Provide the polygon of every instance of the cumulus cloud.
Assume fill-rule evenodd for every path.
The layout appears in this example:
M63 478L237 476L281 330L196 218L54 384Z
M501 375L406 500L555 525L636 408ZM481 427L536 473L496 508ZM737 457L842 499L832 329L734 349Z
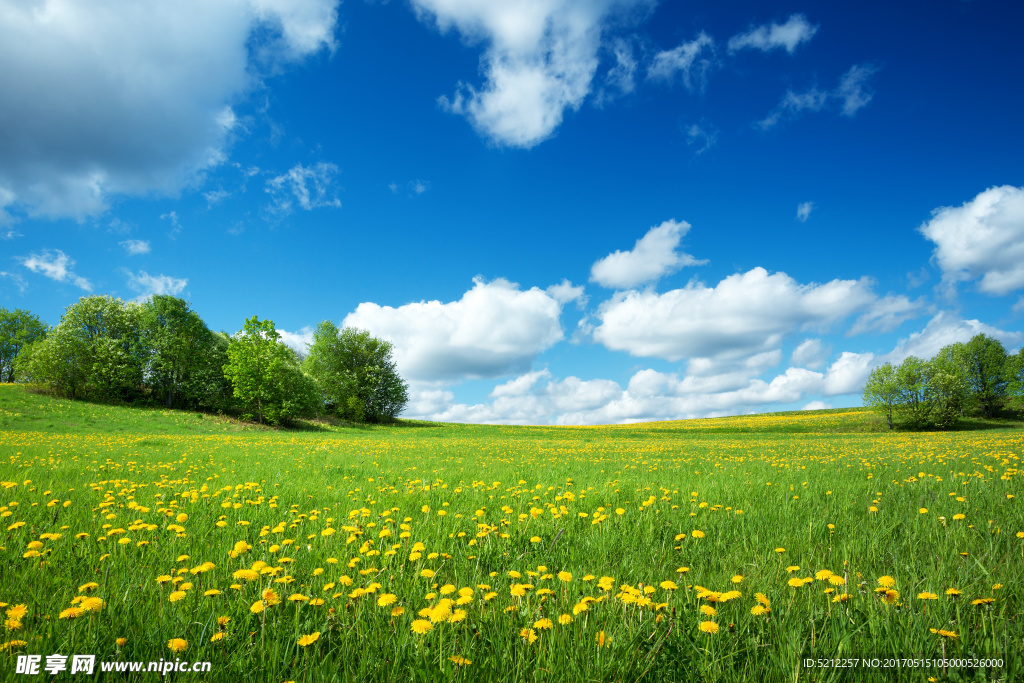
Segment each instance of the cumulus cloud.
M678 222L670 219L657 226L651 228L643 237L636 241L633 250L624 252L619 250L593 263L590 280L608 288L625 289L656 280L665 275L673 273L685 266L706 264L707 260L699 260L688 254L677 250L681 240L691 227L686 221Z
M130 239L130 240L121 241L119 244L124 248L128 255L137 255L146 254L151 251L150 242L143 240Z
M648 69L647 75L648 79L672 82L679 73L686 88L691 89L695 87L703 90L708 73L714 65L714 40L702 31L696 38L691 41L682 43L673 49L659 52L654 57ZM709 56L700 57L705 51Z
M793 54L799 44L809 41L817 32L818 27L810 24L803 14L794 14L783 24L773 23L754 27L744 33L738 34L728 40L728 51L733 52L743 49L756 49L766 52L783 47L788 53Z
M785 120L792 120L805 111L816 112L828 108L834 108L837 104L841 114L851 118L857 111L867 105L874 96L868 84L870 80L877 72L879 67L869 64L853 65L841 78L840 82L835 89L823 91L815 87L803 92L788 90L778 105L763 119L756 124L761 128L767 130Z
M248 92L261 72L333 46L337 0L188 0L166 4L137 3L130 0L78 3L61 0L40 0L30 3L2 2L0 9L0 89L4 94L4 125L0 127L0 196L13 196L12 204L32 216L84 218L104 211L113 195L175 194L206 168L222 163L236 119L230 105Z
M803 340L793 351L791 357L791 362L794 366L812 369L818 369L823 367L827 351L821 340L816 338Z
M806 411L819 410L823 410L830 409L831 405L819 400L814 400L804 406L799 410Z
M296 332L292 332L282 329L275 329L280 336L280 341L300 355L304 357L308 352L309 346L313 344L314 329L310 326L305 326Z
M797 220L801 222L806 222L810 215L814 207L814 202L803 202L798 205L796 215Z
M448 111L465 116L480 133L500 145L529 148L549 137L560 124L567 109L577 110L588 94L599 63L598 54L605 24L614 14L651 5L650 0L536 0L526 3L509 0L411 0L421 20L433 23L442 33L454 28L468 42L486 44L480 67L486 81L481 89L460 82L453 97L441 96L438 101Z
M284 174L276 176L266 181L265 190L272 198L270 209L273 214L290 214L295 204L306 211L322 207L341 208L341 202L334 195L335 190L334 179L338 172L337 165L320 161L314 166L308 167L298 164Z
M598 308L599 323L593 332L594 339L610 349L626 351L632 355L677 361L684 358L704 358L719 361L740 358L778 349L786 336L801 330L823 329L867 307L876 299L869 280L836 280L823 284L800 284L784 273L769 274L764 268L755 268L745 273L730 275L712 288L698 282L660 294L653 291L620 291Z
M343 325L361 328L395 343L395 360L402 376L412 381L429 382L498 376L527 371L535 357L564 338L559 316L572 283L553 294L535 287L524 291L516 284L503 279L487 282L478 278L460 300L451 302L427 301L393 307L364 302L343 320Z
M486 402L471 405L456 403L453 393L441 390L414 391L406 416L443 421L524 424L600 424L688 418L722 414L734 414L751 408L794 403L821 389L824 379L822 374L802 369L791 368L769 380L730 377L724 380L706 378L697 381L649 369L639 371L631 377L625 389L615 381L599 378L587 380L572 376L562 379L553 378L547 371L527 373L495 388Z
M70 282L80 289L88 292L92 291L92 285L87 279L76 274L72 270L76 262L60 250L43 250L40 254L33 253L27 257L23 257L19 259L23 266L33 272L38 273L59 282Z
M1024 340L1024 333L1002 330L983 323L976 319L965 320L950 311L941 311L930 319L922 331L910 334L907 338L900 340L891 352L879 358L879 364L887 362L898 364L911 355L924 359L932 358L944 347L951 344L966 342L978 334L985 334L998 340L1008 348L1013 348Z
M870 353L858 353L843 351L837 360L830 365L827 371L822 388L825 395L839 395L860 393L873 366L874 354Z
M932 218L919 228L920 233L936 245L932 255L942 271L944 282L949 286L961 281L980 280L977 287L983 292L994 295L1005 295L1024 287L1024 187L1000 186L987 189L959 207L941 207L933 211Z
M905 296L899 295L889 295L873 303L869 309L861 316L855 322L848 332L850 336L874 330L882 332L889 332L894 330L904 322L919 316L925 311L927 305L923 299L912 301Z
M184 278L180 279L165 275L151 275L144 271L136 273L125 271L128 278L128 286L139 294L139 298L143 299L155 295L167 295L176 296L187 286L188 280Z

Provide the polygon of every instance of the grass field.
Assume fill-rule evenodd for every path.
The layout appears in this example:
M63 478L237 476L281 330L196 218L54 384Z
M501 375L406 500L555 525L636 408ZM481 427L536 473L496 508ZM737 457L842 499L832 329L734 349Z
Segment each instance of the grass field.
M59 401L0 384L0 603L5 622L0 641L0 680L32 680L16 673L17 655L94 654L98 661L209 661L210 673L169 673L179 680L328 681L669 681L1020 680L1024 675L1024 508L1024 430L1009 422L955 433L885 433L869 413L854 409L605 427L513 427L410 423L401 426L270 431L210 416ZM808 668L803 659L856 658L857 669ZM158 674L95 673L97 680L157 680ZM954 666L915 666L906 659L946 657ZM993 658L1003 666L962 665Z

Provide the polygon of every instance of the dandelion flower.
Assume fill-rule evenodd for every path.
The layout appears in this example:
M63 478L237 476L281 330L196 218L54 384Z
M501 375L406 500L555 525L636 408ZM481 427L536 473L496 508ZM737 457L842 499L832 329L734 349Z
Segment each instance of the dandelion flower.
M400 606L397 606L392 609L390 613L392 617L396 617L401 616L405 612L404 608Z
M412 622L411 629L414 633L421 635L425 634L433 629L433 625L429 620L417 619Z
M88 582L78 587L78 592L81 593L89 592L99 587L99 584L95 582Z
M954 597L961 595L961 591L955 588L950 588L945 591L946 595Z
M78 617L85 613L85 610L75 607L70 607L60 612L59 619L73 619Z
M751 608L750 613L755 616L760 616L765 614L771 611L763 605L758 604Z
M378 597L377 604L381 607L386 607L393 604L397 601L397 596L389 593L385 593Z
M176 653L180 653L187 649L189 643L185 640L180 638L175 638L169 640L167 645L169 649Z
M886 588L892 588L897 583L893 577L885 575L878 579L879 585Z
M84 611L98 611L103 609L106 604L100 597L89 597L81 601L79 605Z
M567 625L572 622L572 616L568 614L564 613L558 619L560 625Z
M546 618L542 618L533 624L533 628L540 630L550 629L553 627L553 623L551 619Z
M298 640L298 645L301 647L306 647L314 643L318 640L320 636L320 632L318 631L311 634L302 636Z
M115 644L119 647L123 647L127 642L127 638L121 637L120 637L115 640Z
M805 584L802 579L795 577L788 580L788 584L790 587L797 588L801 587Z
M220 616L217 620L218 627L223 628L231 621L231 617L227 616Z
M699 625L699 631L710 634L717 634L719 631L719 626L716 622L710 621L702 621Z
M6 615L9 619L20 620L26 616L28 609L25 604L19 604L13 606L7 610Z
M449 657L452 662L458 666L467 666L473 663L472 661L462 656L458 655L453 655Z
M210 637L210 642L217 642L221 640L225 637L225 633L223 632L218 632L214 634Z
M994 603L994 598L980 598L972 601L971 604L973 606L986 606L990 605Z
M171 592L168 598L170 602L176 602L181 600L187 597L187 592L179 590Z
M221 594L221 591L217 589L210 589L204 592L204 596L211 597Z
M714 616L717 614L717 610L713 607L709 605L702 605L700 608L700 612L705 616Z
M567 583L572 581L573 577L571 573L567 571L562 571L557 574L558 579L563 582Z
M939 597L936 594L928 592L922 592L917 595L917 599L924 600L935 600Z
M261 601L257 601L250 606L250 612L257 614L262 613L265 609L265 604Z
M603 647L609 647L612 639L609 637L607 637L604 631L600 631L596 634L595 638L598 648Z
M678 586L674 582L666 580L660 583L660 587L664 590L677 590Z

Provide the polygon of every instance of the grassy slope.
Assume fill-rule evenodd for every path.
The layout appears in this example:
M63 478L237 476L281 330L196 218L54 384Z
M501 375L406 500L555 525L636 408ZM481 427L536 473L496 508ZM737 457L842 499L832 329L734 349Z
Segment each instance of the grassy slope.
M219 671L254 680L299 680L330 680L342 669L341 680L435 679L450 653L474 659L470 680L637 680L727 680L772 679L803 656L933 652L938 641L928 628L951 628L960 634L950 654L1006 652L1006 643L1024 641L1021 619L1022 529L1018 469L1023 432L1015 425L949 434L887 433L876 416L860 408L601 427L516 427L407 422L395 427L276 431L197 414L63 402L0 384L0 478L14 484L5 499L22 501L7 520L27 523L0 538L0 580L0 600L30 605L24 636L41 639L29 652L88 651L110 656L116 636L131 637L123 657L141 660L165 657L168 638L185 637L193 659L212 659ZM323 618L317 610L276 609L265 645L246 645L245 632L263 628L249 612L254 590L230 591L231 572L259 558L276 563L258 529L289 521L286 537L310 540L286 571L299 579L287 590L329 596L320 586L345 571L361 583L372 580L344 567L360 544L320 535L332 516L336 527L361 508L364 520L409 519L413 535L393 559L366 556L358 567L388 567L379 578L408 611L393 627L372 600L331 599L343 618ZM540 566L569 570L577 577L565 588L574 596L601 594L578 578L588 573L655 587L668 578L728 591L732 574L743 574L742 599L719 607L723 633L711 639L696 631L701 617L691 591L655 595L672 603L672 615L653 636L636 613L613 601L527 648L517 634L540 614L502 612L511 600L507 572ZM445 639L413 637L408 623L427 602L420 567L437 568L437 581L463 586L486 582L501 594L486 610L478 598L470 629L445 626ZM196 595L172 606L154 578L203 560L218 565L198 583L225 591L216 601ZM802 565L801 577L823 568L849 573L852 611L841 619L819 583L796 592L786 584L788 564ZM56 618L85 580L100 581L96 594L108 600L104 629L86 632ZM64 534L45 544L49 562L41 573L19 554L46 530ZM906 607L891 610L872 591L883 574L895 576ZM468 546L476 531L475 511L486 509L485 520L511 536ZM207 644L212 620L221 613L233 616L228 648ZM297 633L324 632L317 655L295 659ZM187 534L178 538L168 530L167 501L188 513ZM914 601L918 591L962 588L965 600ZM774 619L750 616L755 591L771 596ZM408 546L414 540L452 557L411 561ZM133 543L123 547L99 538L113 525L127 526ZM555 519L547 508L567 491L569 514ZM967 608L968 598L996 596L994 610ZM594 637L600 629L614 638L612 648L595 652ZM227 552L244 537L255 549L235 560ZM968 520L947 525L936 518L962 511ZM155 532L131 528L137 518L157 525ZM596 526L590 521L602 507L611 518ZM695 529L708 533L700 540L676 536ZM152 508L142 513L127 506L135 498ZM71 501L70 507L46 508L51 499ZM548 510L530 520L534 505ZM0 655L0 680L9 671Z

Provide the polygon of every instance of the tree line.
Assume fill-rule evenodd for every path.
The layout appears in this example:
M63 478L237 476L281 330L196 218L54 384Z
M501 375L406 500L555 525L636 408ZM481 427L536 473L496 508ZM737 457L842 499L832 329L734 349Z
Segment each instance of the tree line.
M328 320L318 324L309 352L304 358L282 342L273 322L253 315L235 335L212 331L184 299L158 294L143 302L128 302L102 295L84 297L67 308L57 326L49 327L29 311L0 309L0 381L36 384L53 394L68 399L157 404L170 408L237 414L244 419L277 425L300 418L330 415L353 422L393 422L408 402L408 387L397 371L391 343L354 328L339 329Z
M999 341L981 333L965 343L955 343L944 347L933 358L926 360L911 355L894 367L890 362L876 368L870 373L863 391L863 402L884 416L891 430L896 423L911 428L932 428L947 429L955 427L961 418L968 415L998 416L1003 410L1024 410L1024 348L1010 356Z

